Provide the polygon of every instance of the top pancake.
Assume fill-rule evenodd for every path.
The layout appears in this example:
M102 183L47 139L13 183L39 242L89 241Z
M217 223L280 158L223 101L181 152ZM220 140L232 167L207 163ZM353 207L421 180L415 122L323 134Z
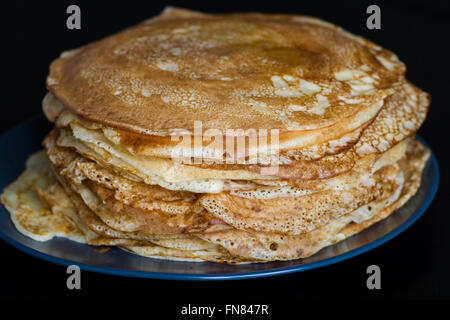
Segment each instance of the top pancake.
M47 87L62 104L78 115L96 122L146 135L166 135L174 129L193 130L194 121L202 121L202 129L215 129L225 134L227 129L279 129L283 131L318 130L317 135L324 139L320 129L340 124L338 130L331 130L333 136L353 131L374 118L395 85L404 82L405 67L394 54L364 39L352 35L335 26L316 19L302 16L251 14L211 15L179 9L165 10L160 16L79 49L64 53L51 64Z

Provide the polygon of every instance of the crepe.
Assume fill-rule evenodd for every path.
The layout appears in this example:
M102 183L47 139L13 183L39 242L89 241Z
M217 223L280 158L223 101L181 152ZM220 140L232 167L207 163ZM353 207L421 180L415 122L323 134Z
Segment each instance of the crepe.
M51 170L50 164L43 151L42 151L30 157L27 162L27 168L19 178L5 189L1 197L2 202L11 214L11 219L17 229L23 234L37 241L47 241L56 236L61 236L81 243L85 242L84 235L77 222L77 216L72 204L61 187L56 184L56 180Z
M402 162L402 174L395 179L397 186L389 196L381 201L375 201L359 208L351 213L342 216L319 228L307 233L293 236L289 235L258 232L247 232L235 229L201 234L200 238L222 245L233 255L266 261L281 260L289 260L308 257L325 247L343 240L369 227L373 224L385 218L407 202L417 191L420 185L421 174L430 152L417 142L410 146L410 153Z
M131 230L120 231L112 228L96 214L98 210L88 208L89 202L76 195L67 182L63 182L64 189L57 182L50 168L50 163L41 151L29 159L27 169L18 181L6 189L2 199L12 214L13 220L20 231L36 240L45 241L56 235L96 245L123 245L129 250L144 256L161 257L186 261L208 261L232 263L238 263L296 259L309 256L324 247L342 240L384 218L406 202L417 190L420 184L421 173L430 153L418 141L409 143L406 156L402 158L397 169L393 170L393 187L375 201L371 201L357 209L333 218L316 228L295 235L273 232L261 232L256 228L244 230L222 226L218 229L208 229L190 234L158 235L138 232ZM30 196L25 197L20 201L16 201L16 196L33 192L32 182L37 174L44 185L42 191L33 195L34 201L30 202ZM46 209L45 214L48 218L38 220L35 215L44 216L37 208L48 208L50 202L52 210ZM82 231L77 227L80 222L92 230ZM53 194L52 200L44 196L50 189ZM87 240L93 230L97 236ZM39 229L34 225L28 221L38 222ZM28 210L31 203L33 210ZM41 169L35 171L37 165ZM62 222L55 223L60 218ZM63 210L54 209L63 207ZM48 230L53 231L49 235Z
M240 264L305 258L325 247L346 239L387 217L409 200L419 189L422 171L431 152L413 137L425 119L430 100L427 94L405 79L405 65L391 52L369 41L319 19L296 15L275 15L254 13L213 15L181 9L167 9L160 15L116 34L74 50L64 52L51 64L47 84L48 91L42 103L44 113L55 126L43 141L44 151L31 157L23 174L5 190L1 198L19 232L37 241L47 241L57 236L96 246L117 246L133 254L167 260Z
M205 129L260 128L290 130L313 130L345 123L345 128L370 120L381 107L383 98L390 94L387 89L402 78L404 67L392 53L364 40L349 35L338 28L312 19L299 16L250 14L212 15L175 10L165 12L158 17L84 47L65 53L51 64L47 85L50 91L66 106L76 113L94 121L146 134L163 134L174 128L190 130L194 120L202 121ZM360 96L370 91L374 91L360 103L351 106L332 103L342 97ZM300 115L285 115L288 105L311 106L317 108ZM367 66L362 70L354 70L354 63ZM213 114L221 112L220 120L214 120ZM264 107L269 101L270 107Z

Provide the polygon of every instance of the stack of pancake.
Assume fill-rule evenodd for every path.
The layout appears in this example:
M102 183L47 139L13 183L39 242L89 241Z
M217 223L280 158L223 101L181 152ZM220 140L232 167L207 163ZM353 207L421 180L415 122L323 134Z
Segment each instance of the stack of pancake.
M19 231L40 242L58 236L93 245L113 245L143 256L176 260L239 263L297 259L312 255L322 248L343 240L387 217L411 198L417 191L429 151L413 137L424 120L429 103L428 95L404 79L405 67L394 54L371 42L323 21L305 16L254 14L211 15L180 9L167 9L159 16L114 35L75 50L65 52L51 64L43 106L46 117L56 125L43 142L45 149L29 158L25 172L3 192L2 199Z

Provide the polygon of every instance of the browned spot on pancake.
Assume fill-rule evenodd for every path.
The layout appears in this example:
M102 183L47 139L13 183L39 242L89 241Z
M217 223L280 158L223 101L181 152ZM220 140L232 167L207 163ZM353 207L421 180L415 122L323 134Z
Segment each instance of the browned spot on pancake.
M103 247L105 248L95 249L93 249L94 252L101 253L99 254L105 253L111 249L107 247Z

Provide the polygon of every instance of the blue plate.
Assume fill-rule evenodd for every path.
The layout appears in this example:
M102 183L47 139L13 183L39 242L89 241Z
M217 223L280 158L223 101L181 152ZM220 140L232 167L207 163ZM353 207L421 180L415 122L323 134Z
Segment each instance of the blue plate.
M416 195L403 207L386 219L359 233L337 244L322 250L309 258L283 262L241 265L236 266L211 263L207 262L197 263L178 262L140 257L114 247L102 254L95 252L93 246L80 244L61 238L56 238L46 242L40 242L34 241L24 236L17 231L11 222L8 213L4 207L0 205L0 237L9 244L33 256L61 265L70 265L75 264L84 270L116 275L161 279L190 280L225 280L264 277L284 274L312 269L328 265L351 258L379 246L399 234L410 226L423 214L430 204L436 193L439 179L439 171L437 161L433 153L424 171L421 187ZM51 126L43 116L39 116L25 122L0 137L0 150L1 154L0 163L1 172L0 181L0 190L16 179L23 170L26 159L29 155L41 148L41 141Z

